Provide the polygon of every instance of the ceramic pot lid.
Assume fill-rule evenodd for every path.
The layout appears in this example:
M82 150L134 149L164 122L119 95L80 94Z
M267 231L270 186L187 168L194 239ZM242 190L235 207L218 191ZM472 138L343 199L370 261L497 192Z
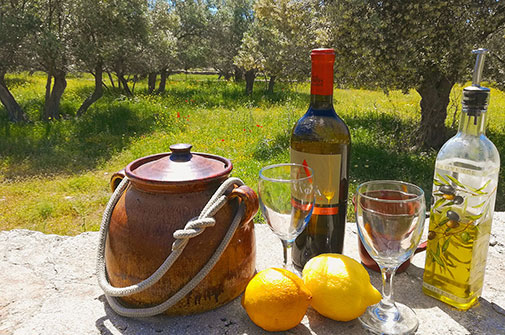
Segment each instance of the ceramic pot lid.
M170 146L171 153L164 153L143 157L132 162L126 167L125 172L129 179L151 184L179 184L208 181L228 175L232 169L231 161L225 158L214 155L202 153L191 153L192 144L175 144Z

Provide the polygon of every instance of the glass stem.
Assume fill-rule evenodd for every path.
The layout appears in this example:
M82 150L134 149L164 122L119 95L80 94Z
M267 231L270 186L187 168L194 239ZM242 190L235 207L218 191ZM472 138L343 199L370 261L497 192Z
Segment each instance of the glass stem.
M383 296L382 300L386 303L390 305L394 305L393 291L392 282L393 284L393 279L395 272L396 269L386 268L382 267L384 268L381 268L382 282L382 296Z
M383 321L392 320L398 320L399 314L393 298L393 278L396 272L396 268L391 268L381 267L382 283L382 299L377 307L376 315Z
M292 258L291 249L293 242L289 242L284 240L281 240L283 247L283 254L284 258L283 263L283 268L285 269L289 269L292 264Z

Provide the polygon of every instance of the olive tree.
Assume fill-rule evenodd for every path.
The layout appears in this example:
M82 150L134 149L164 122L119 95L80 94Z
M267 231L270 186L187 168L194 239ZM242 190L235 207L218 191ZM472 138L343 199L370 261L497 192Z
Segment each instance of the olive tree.
M8 87L4 76L9 72L23 69L23 65L28 61L28 56L26 52L27 36L34 35L38 22L35 13L36 11L35 2L28 0L22 1L0 1L0 100L7 111L9 120L14 122L27 120L27 117L11 92Z
M70 0L37 0L37 14L39 22L36 33L30 37L31 41L29 46L33 63L30 65L32 70L40 70L46 72L47 78L45 89L45 99L42 119L53 119L61 117L59 109L61 98L67 85L66 76L73 63L72 54L70 51L70 33L73 28L70 10Z
M327 42L326 26L320 16L321 10L321 2L314 0L257 0L254 5L255 19L250 29L244 36L242 45L236 60L236 64L244 68L251 76L246 78L246 93L251 93L255 73L263 72L270 77L269 91L273 91L273 83L276 78L291 79L305 79L309 75L310 67L310 50L316 47L325 47Z
M207 38L207 31L209 28L212 4L205 0L172 0L172 7L174 12L179 18L179 25L174 33L177 40L177 50L178 66L183 69L187 70L191 68L204 67L208 65L209 41Z
M216 4L216 11L211 15L209 27L206 35L209 41L210 50L209 48L208 64L218 71L219 75L228 80L234 75L237 80L241 77L240 70L234 63L234 58L237 56L244 34L249 28L254 18L252 7L252 0L218 0Z
M485 77L490 77L497 85L500 89L505 90L505 26L503 28L494 33L490 37L487 41L486 46L490 51L490 55L486 60L487 68L485 73Z
M76 66L78 70L91 73L94 77L95 81L94 88L92 94L85 99L79 108L76 114L79 116L86 112L89 107L96 101L102 97L104 88L103 77L104 65L111 52L109 47L116 40L121 38L120 31L116 29L118 17L122 19L121 6L117 6L113 1L87 0L80 0L71 3L72 8L74 29L71 33L72 41L72 52L75 56Z
M148 75L148 93L152 93L155 88L157 75L161 73L160 87L159 92L164 92L166 80L170 71L174 68L177 62L177 39L175 36L175 32L180 23L179 17L174 12L168 3L164 1L155 1L148 12L148 31L147 42L143 49L141 58L145 65L146 71Z
M451 89L456 82L463 80L471 68L473 60L470 52L474 47L482 46L487 37L505 24L505 5L504 1L488 0L465 0L449 1L427 0L422 2L414 0L395 1L347 0L338 0L326 3L327 15L333 29L331 34L337 53L336 62L337 78L341 83L375 88L407 90L413 88L421 95L421 118L415 142L420 146L439 148L446 139L446 131L445 122Z
M107 72L114 72L118 81L118 85L126 95L132 96L133 92L129 85L129 78L143 71L143 60L141 59L143 52L148 40L149 23L148 22L147 2L144 0L110 0L113 11L113 15L111 21L115 36L107 45L106 51L105 68Z

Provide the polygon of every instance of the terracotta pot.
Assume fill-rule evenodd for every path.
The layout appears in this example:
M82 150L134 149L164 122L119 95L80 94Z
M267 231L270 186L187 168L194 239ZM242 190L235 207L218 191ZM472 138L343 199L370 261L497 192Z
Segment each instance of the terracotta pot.
M121 197L113 211L106 245L105 256L107 272L111 285L118 287L123 287L137 283L150 276L163 262L170 253L175 230L183 228L190 219L198 216L210 198L232 171L232 164L228 159L208 154L190 152L191 146L181 144L171 146L172 153L163 153L137 159L111 178L111 186L116 187L125 173L131 183ZM145 291L121 299L128 307L144 307L158 304L168 299L193 277L207 262L225 235L241 203L246 204L246 212L230 243L215 266L200 284L169 310L165 314L190 314L210 310L226 303L240 295L255 272L255 242L253 218L258 209L258 200L254 191L246 186L239 186L228 192L228 202L215 214L216 225L205 229L202 234L191 239L181 255L159 282Z

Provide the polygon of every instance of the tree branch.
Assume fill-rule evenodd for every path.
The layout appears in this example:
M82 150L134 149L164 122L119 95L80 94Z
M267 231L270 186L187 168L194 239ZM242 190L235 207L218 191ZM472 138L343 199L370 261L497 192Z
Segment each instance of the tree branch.
M500 62L500 63L505 64L505 59L503 59L500 57L495 53L490 53L490 56L494 58Z

